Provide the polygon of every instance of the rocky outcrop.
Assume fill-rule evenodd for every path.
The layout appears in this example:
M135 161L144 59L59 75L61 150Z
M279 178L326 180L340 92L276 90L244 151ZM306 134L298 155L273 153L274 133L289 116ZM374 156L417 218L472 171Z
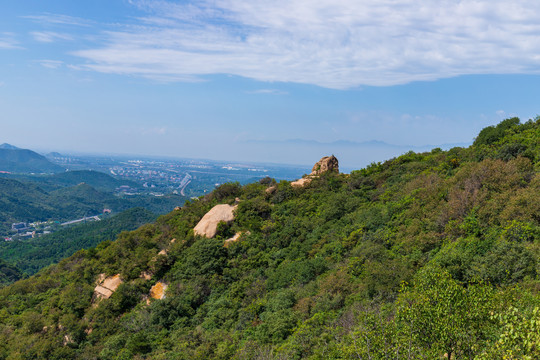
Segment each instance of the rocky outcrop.
M204 236L208 238L214 238L217 232L217 228L218 224L222 221L228 223L232 222L234 219L234 211L237 207L236 205L234 206L226 204L221 204L215 206L206 214L204 216L195 227L194 230L195 235Z
M239 232L237 233L232 237L224 241L224 246L226 247L233 242L240 240L240 239L245 233L245 235L249 235L252 234L248 231L244 232Z
M140 275L140 278L147 280L151 280L152 279L152 275L151 273L147 271L143 271Z
M150 297L157 300L160 300L165 298L165 293L168 287L168 285L160 281L158 281L150 290Z
M119 274L109 277L104 274L100 274L98 278L97 284L94 291L95 294L98 298L107 299L114 293L123 281L121 279Z
M291 181L291 186L296 187L303 187L310 183L312 181L313 177L310 175L309 175L305 177L292 182Z
M314 165L310 174L302 178L295 181L291 182L291 186L296 187L303 187L307 185L316 177L324 173L329 172L334 172L339 173L339 166L338 159L333 155L331 156L326 156L322 158Z
M326 172L335 172L339 173L339 163L337 158L333 155L331 156L326 156L322 158L313 166L312 171L310 175L319 175Z

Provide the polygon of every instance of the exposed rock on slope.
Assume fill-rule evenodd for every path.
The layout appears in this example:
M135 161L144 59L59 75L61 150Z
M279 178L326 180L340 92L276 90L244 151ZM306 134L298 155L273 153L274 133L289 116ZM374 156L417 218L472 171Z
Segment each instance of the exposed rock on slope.
M102 298L107 299L112 295L123 281L121 279L119 274L106 278L104 274L100 274L98 280L98 284L95 288L95 294L98 298Z
M244 232L240 232L236 233L233 237L230 238L225 240L224 245L226 247L231 243L240 240L240 238L244 235L248 235L252 234L248 231Z
M165 293L167 289L168 285L160 281L159 280L150 290L150 297L157 300L160 300L165 298Z
M313 177L309 175L305 177L292 182L291 181L291 186L296 187L301 187L305 186L311 182L313 178Z
M212 238L216 235L219 222L223 221L230 224L234 219L234 213L233 213L237 206L235 205L221 204L215 206L206 214L204 216L195 227L194 230L195 235L204 236L208 238Z
M309 184L313 179L313 178L318 176L326 172L335 172L339 173L339 163L337 158L334 155L330 156L326 156L322 158L314 165L310 174L302 178L290 183L294 187L303 187Z

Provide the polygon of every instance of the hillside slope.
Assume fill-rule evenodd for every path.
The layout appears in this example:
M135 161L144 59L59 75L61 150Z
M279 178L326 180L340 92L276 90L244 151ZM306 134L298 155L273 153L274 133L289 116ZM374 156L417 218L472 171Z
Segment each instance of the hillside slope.
M22 278L24 276L23 275L20 270L16 267L0 259L0 287L14 282Z
M62 167L52 163L43 156L38 154L33 151L26 149L20 149L12 147L9 147L9 144L4 144L4 147L0 148L0 171L19 173L55 173L65 171Z
M103 241L112 240L122 231L133 230L156 219L157 215L143 208L133 208L103 220L72 226L44 236L34 239L9 242L0 242L0 258L15 265L17 269L27 274L33 274L42 268L66 258L81 249L86 249L94 247ZM5 281L11 283L18 279L12 278Z
M43 186L39 182L24 180L18 180L0 177L0 235L8 235L12 223L21 222L29 222L50 220L59 221L66 221L92 215L100 214L104 208L109 208L115 212L119 212L136 207L143 207L157 214L167 212L182 204L186 200L183 196L171 194L160 197L146 196L118 197L107 191L99 190L85 183L81 183L77 185L63 187L57 184L53 186ZM65 184L71 184L72 179Z
M207 196L142 227L89 250L83 250L36 275L0 290L0 359L388 359L465 359L540 358L540 261L540 118L521 124L513 118L481 133L471 148L437 149L421 154L411 152L347 175L329 172L313 177L306 185L293 187L287 180L277 184L269 179L248 185L224 184ZM216 238L210 239L194 236L193 227L217 204L237 204L233 223L219 223ZM237 233L236 241L226 241Z

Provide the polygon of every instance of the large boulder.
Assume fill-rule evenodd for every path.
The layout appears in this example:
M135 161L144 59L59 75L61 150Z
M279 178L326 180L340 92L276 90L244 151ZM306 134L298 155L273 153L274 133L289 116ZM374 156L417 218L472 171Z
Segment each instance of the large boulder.
M234 219L234 210L238 207L235 205L221 204L215 206L206 214L204 216L195 227L194 230L195 235L204 236L208 238L212 238L216 236L218 224L222 221L228 223L232 222Z
M313 166L312 171L310 175L319 175L323 173L331 171L331 172L335 172L339 173L339 166L338 159L333 155L331 156L326 156L322 158Z

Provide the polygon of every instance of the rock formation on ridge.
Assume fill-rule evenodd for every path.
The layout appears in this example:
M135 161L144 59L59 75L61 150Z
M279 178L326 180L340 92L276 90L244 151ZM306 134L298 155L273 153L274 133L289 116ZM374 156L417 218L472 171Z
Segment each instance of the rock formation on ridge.
M313 166L312 171L310 175L319 175L326 172L330 171L339 173L339 163L337 158L333 155L329 156L326 156L322 158Z
M313 178L318 176L326 172L334 172L339 173L339 163L337 158L334 155L330 156L326 156L322 158L314 165L310 174L304 177L290 183L294 187L303 187L307 185L311 182Z

